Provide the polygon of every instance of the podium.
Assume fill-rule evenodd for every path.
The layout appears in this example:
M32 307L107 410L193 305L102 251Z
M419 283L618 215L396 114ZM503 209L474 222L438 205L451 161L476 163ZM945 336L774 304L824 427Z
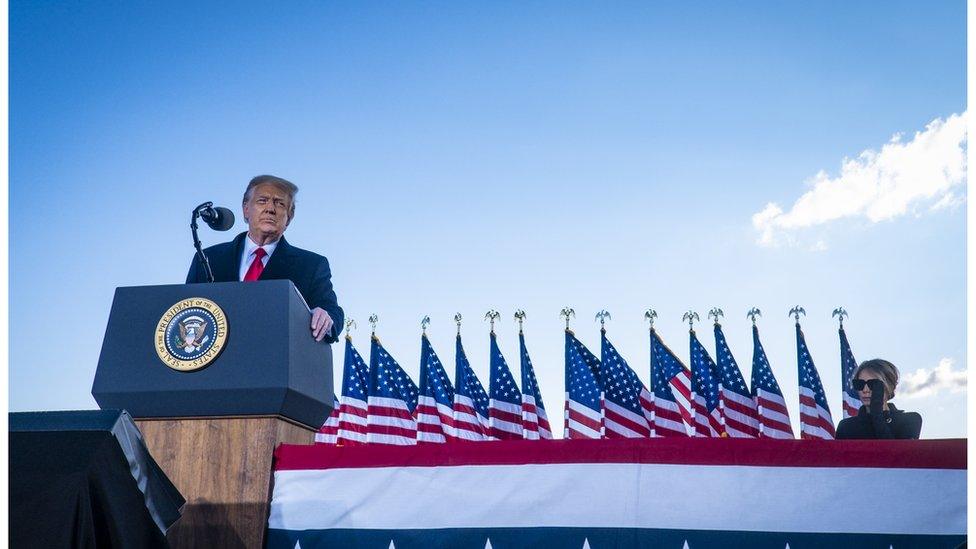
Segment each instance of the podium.
M187 500L182 517L166 535L173 547L262 547L267 522L274 447L280 444L312 444L317 430L332 411L332 352L329 343L315 342L310 333L310 312L300 293L288 279L245 283L239 282L118 288L115 294L92 389L93 396L100 407L126 409L136 422L152 455Z

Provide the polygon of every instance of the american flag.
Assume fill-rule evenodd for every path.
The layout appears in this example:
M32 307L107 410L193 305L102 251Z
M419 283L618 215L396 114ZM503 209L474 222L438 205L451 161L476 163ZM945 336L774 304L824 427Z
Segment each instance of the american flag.
M453 412L454 389L442 364L433 349L426 335L422 335L418 404L415 413L417 424L417 443L444 443L452 440L455 436Z
M495 332L490 333L490 346L489 417L489 435L492 440L505 440L522 439L521 405L522 396L518 386L498 346Z
M692 330L690 334L690 360L692 376L692 406L694 410L694 429L696 437L718 437L723 435L724 429L719 402L720 400L719 375L717 367Z
M664 343L653 328L650 330L651 350L651 376L655 404L654 429L656 436L688 436L690 427L693 423L691 404L691 373Z
M601 330L601 363L604 397L604 421L606 438L645 438L651 435L651 423L653 419L653 398L636 374L622 358L606 336L605 330Z
M565 424L564 437L572 439L603 439L604 432L600 366L600 362L567 328L565 344L565 375L566 383Z
M796 322L796 334L798 358L799 383L800 422L802 439L832 439L836 436L832 418L821 381L805 342L804 336L799 323Z
M458 439L478 441L488 440L488 397L482 385L472 369L464 351L460 335L456 339L456 359L455 392L453 410L454 423Z
M419 392L417 387L406 373L381 345L378 338L373 335L370 356L370 380L368 396L367 442L381 444L404 445L412 445L416 443L416 423L413 416L413 412L417 405Z
M841 376L843 391L843 418L857 416L861 403L857 391L855 391L852 385L852 380L857 364L852 352L845 330L841 327L839 330L842 374Z
M342 386L339 404L337 443L344 445L356 445L366 443L367 435L367 421L368 413L367 396L369 384L369 368L353 345L351 337L346 336Z
M751 381L752 390L751 394L756 403L760 427L760 438L794 439L794 435L784 397L770 366L759 337L758 328L754 325L752 329L754 348Z
M524 340L524 334L520 331L519 335L522 388L522 416L523 438L532 440L545 439L552 439L551 429L544 406L535 373Z
M336 444L336 436L338 425L339 402L334 395L333 409L326 421L315 435L315 442L323 444Z
M730 437L743 438L756 438L759 434L759 425L755 400L750 393L739 368L729 348L720 324L716 323L714 327L714 332L716 344L716 355L721 387L721 402L726 431Z

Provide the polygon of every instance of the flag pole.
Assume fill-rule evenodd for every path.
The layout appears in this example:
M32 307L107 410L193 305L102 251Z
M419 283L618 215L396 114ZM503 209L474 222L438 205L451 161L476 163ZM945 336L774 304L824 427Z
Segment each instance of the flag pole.
M610 313L604 309L602 309L596 313L595 317L595 321L598 320L601 326L601 334L605 334L606 331L605 326L605 321L612 318Z
M797 305L789 310L788 316L793 316L795 319L796 325L799 326L799 318L801 314L806 316L806 312L804 308L798 305Z
M565 317L566 326L565 331L572 333L570 329L570 317L576 317L574 309L568 307L564 307L560 313L560 317Z
M756 326L756 318L762 315L760 309L754 307L747 311L746 317L751 320L754 327Z
M694 321L700 320L698 313L689 309L682 317L682 321L688 320L689 326L689 366L691 370L691 395L692 399L690 403L691 407L692 418L695 419L695 425L692 426L697 437L698 428L697 425L697 411L695 407L695 380L699 374L696 374L696 370L694 366L693 357L691 353L691 338L695 338Z
M649 321L649 331L654 331L654 320L658 315L656 311L652 308L648 308L644 314L644 320Z
M838 307L833 310L832 314L832 318L837 317L839 321L839 329L842 330L844 329L843 324L844 318L849 316L848 312L842 307Z
M372 330L371 339L378 341L376 334L376 326L378 322L378 315L374 313L368 318L368 322L372 325Z
M485 315L485 320L490 321L490 328L491 334L494 334L494 328L495 320L501 317L499 312L491 308Z
M650 424L650 434L651 438L656 438L656 417L657 407L656 398L653 393L654 389L654 354L653 349L654 327L654 320L658 315L656 311L652 308L648 308L644 314L644 320L649 321L649 338L650 342L649 355L650 377L648 387L654 400L654 404Z
M759 423L758 428L759 434L759 438L763 438L765 435L765 427L763 419L763 407L760 400L757 395L756 400L756 406ZM747 311L746 315L751 321L754 330L757 330L757 324L756 319L761 316L761 310L756 307L752 307ZM752 373L753 378L750 382L750 388L755 390L755 383L753 382L756 374ZM753 367L755 367L755 359L756 349L754 343L753 356Z
M564 439L569 439L569 386L568 388L569 379L568 370L564 370L564 384L565 388L564 409ZM570 317L575 317L575 311L570 307L564 307L560 312L560 317L565 317L566 324L565 333L570 336L573 333L570 328ZM568 368L568 357L565 367Z
M519 335L523 335L523 322L526 317L526 313L521 309L517 309L514 314L514 319L518 322L519 330Z
M726 407L724 391L720 382L719 399L720 423L724 429L726 427ZM708 312L707 318L714 318L714 327L718 330L722 329L719 320L720 317L724 317L724 313L721 308L715 307ZM728 438L728 434L727 430L723 430L720 436L723 438ZM716 339L716 360L720 360L718 347Z
M710 318L714 317L714 325L720 325L719 321L719 317L724 317L724 313L721 308L715 307L710 310L707 316Z

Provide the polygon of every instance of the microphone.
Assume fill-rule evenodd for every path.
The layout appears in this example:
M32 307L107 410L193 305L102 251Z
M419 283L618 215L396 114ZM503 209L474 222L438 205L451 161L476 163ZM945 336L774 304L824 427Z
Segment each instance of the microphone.
M198 230L197 219L201 218L206 222L208 226L217 231L225 231L231 228L234 224L234 215L229 209L222 207L214 207L212 202L206 202L194 208L191 218L190 226L194 245L199 259L206 274L208 282L214 282L215 279L207 257L203 250L197 232Z
M235 217L232 211L223 207L219 207L207 206L200 211L200 216L209 227L216 231L226 231L233 227L235 221Z

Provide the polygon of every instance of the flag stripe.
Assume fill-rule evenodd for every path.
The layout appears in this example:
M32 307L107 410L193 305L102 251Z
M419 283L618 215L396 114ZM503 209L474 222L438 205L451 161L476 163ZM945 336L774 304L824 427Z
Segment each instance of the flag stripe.
M482 432L464 428L463 424L459 424L457 430L456 435L457 441L469 441L478 442L487 440L485 436Z
M800 406L801 434L802 438L815 437L813 438L834 439L834 427L831 421L829 412L820 407L811 395L806 393L811 391L804 387L800 387Z
M414 466L462 466L564 463L623 463L630 462L698 465L827 467L854 468L868 467L967 470L966 439L900 440L849 440L819 441L743 439L732 440L712 439L664 439L622 440L599 440L507 441L473 447L448 445L405 448L367 447L340 448L323 445L280 445L275 452L275 470L389 467L401 466L406 456Z
M362 444L367 442L367 435L365 431L353 431L340 428L337 434L338 442L340 444Z
M444 368L424 332L421 337L420 377L418 402L415 414L417 421L417 441L423 443L435 443L442 444L452 441L455 437L452 406L455 392Z
M314 436L314 442L324 444L335 444L337 441L337 432L339 424L339 400L333 395L333 408L325 422Z
M364 426L367 424L368 412L368 407L364 407L363 409L353 408L349 406L341 406L340 408L339 425L349 425Z
M538 410L535 404L535 400L533 396L523 392L522 405L523 438L530 440L537 440L541 438L539 431L540 428L539 423Z
M683 371L670 380L669 386L673 389L672 394L684 421L691 426L694 422L691 399L691 384L690 375L688 371Z
M417 432L417 443L431 443L442 444L447 442L445 437L442 433L438 432L435 433L431 432L426 432L419 430Z
M646 428L640 427L630 422L623 421L622 423L617 423L614 418L608 416L605 420L606 434L606 438L645 438L649 436L649 432Z
M370 432L367 436L367 442L370 444L393 445L398 446L408 446L416 443L414 433L412 431L401 434L394 433L388 434L381 432Z
M744 438L755 438L759 436L759 428L758 413L755 401L746 385L742 374L725 338L721 325L717 321L714 326L714 331L716 346L716 358L720 381L719 400L726 433L729 437Z
M845 393L843 395L843 405L845 417L852 417L857 415L860 407L861 407L861 402L859 398L855 398Z
M584 416L597 424L602 420L602 412L594 410L588 406L576 402L569 399L568 404L570 409Z
M371 403L368 409L369 414L368 419L368 425L372 425L387 420L395 420L408 423L414 423L413 415L408 410L397 407L384 406Z
M750 397L741 395L733 391L727 390L723 388L722 394L724 405L727 409L731 409L748 416L750 413L754 413L756 405L754 400ZM755 421L754 417L749 418Z
M276 472L269 528L296 530L332 528L436 529L474 527L615 527L638 528L662 524L662 514L668 528L784 532L869 532L953 534L966 534L966 475L964 471L942 470L929 471L870 468L854 470L786 467L696 466L665 464L607 463L575 463L555 465L490 466L473 468L412 468L408 473L399 468ZM897 493L899 504L870 516L850 511L863 505L863 491L849 489L853 481L874 493ZM808 491L811 485L817 486L819 494L830 494L831 505L818 505L812 514L810 499L783 497ZM467 494L477 494L483 505L471 505ZM714 501L737 501L738 505L714 506ZM580 501L594 501L590 509L580 509ZM535 490L513 490L512 486L535 486ZM403 505L403 494L410 494L412 505ZM667 505L645 503L639 495ZM540 495L561 494L544 500ZM700 510L716 507L706 514ZM356 485L356 490L340 489ZM762 512L742 512L753 508Z
M656 421L655 426L655 434L659 437L671 437L675 436L680 437L686 437L688 436L685 424L681 421L675 421L668 419L659 417Z
M495 405L490 404L490 413L489 420L494 419L514 423L521 423L521 407L518 405L505 402L499 402L494 404Z
M781 395L777 395L774 393L768 393L760 389L757 395L757 405L762 408L767 412L772 412L783 416L782 422L789 423L788 412L785 401Z
M608 438L612 438L611 433L625 437L631 438L638 437L647 437L651 433L643 416L637 416L629 410L622 408L611 402L607 401L606 404L605 425Z
M601 439L602 435L599 429L595 430L588 426L577 421L573 418L570 418L567 423L569 430L569 438L574 439Z
M587 407L571 402L569 410L569 419L578 424L586 426L586 428L597 433L601 432L602 418L596 419L592 417L593 412Z
M526 347L524 335L520 326L519 335L520 359L522 387L521 385L523 416L523 437L530 440L551 439L552 435L532 363Z
M665 399L656 399L655 406L655 434L658 436L671 437L676 436L683 437L688 436L687 428L683 416L680 412L676 403Z

